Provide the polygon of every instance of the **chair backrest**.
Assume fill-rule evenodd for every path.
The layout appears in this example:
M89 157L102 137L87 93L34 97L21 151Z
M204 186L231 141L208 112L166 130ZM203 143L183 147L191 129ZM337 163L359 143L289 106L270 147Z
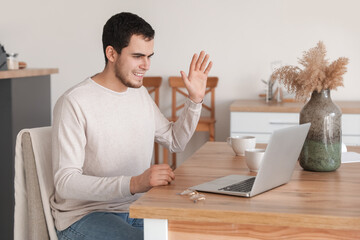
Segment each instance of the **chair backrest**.
M50 198L53 194L55 190L54 185L51 152L51 127L41 127L43 128L26 129L19 132L16 143L15 168L15 205L14 228L14 239L57 239L55 228L50 206Z
M159 89L161 85L162 81L162 77L144 77L143 80L143 86L147 88L149 93L150 94L154 93L154 99L155 103L159 106Z
M172 117L174 120L177 116L177 111L183 108L185 104L177 105L176 94L179 93L184 96L188 98L188 94L181 89L185 89L185 85L181 77L169 77L169 84L172 89ZM211 118L215 118L215 89L217 86L218 81L218 77L208 77L207 82L205 95L209 94L210 92L211 97L210 101L210 105L208 105L204 103L202 104L203 108L209 111L210 113Z

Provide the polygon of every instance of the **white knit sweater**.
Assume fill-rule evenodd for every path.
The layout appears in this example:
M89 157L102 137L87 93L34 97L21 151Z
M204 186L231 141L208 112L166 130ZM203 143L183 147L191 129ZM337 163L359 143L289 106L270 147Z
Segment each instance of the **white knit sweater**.
M138 89L130 88L125 92L119 93L106 89L89 78L70 89L60 97L55 106L53 120L53 165L55 188L55 195L50 199L57 230L63 230L90 212L98 211L127 212L130 204L139 198L140 194L131 195L130 190L130 178L140 174L150 167L154 141L164 145L174 152L182 151L194 132L201 112L201 104L196 104L188 99L185 104L185 108L177 122L173 123L168 121L162 114L144 87Z

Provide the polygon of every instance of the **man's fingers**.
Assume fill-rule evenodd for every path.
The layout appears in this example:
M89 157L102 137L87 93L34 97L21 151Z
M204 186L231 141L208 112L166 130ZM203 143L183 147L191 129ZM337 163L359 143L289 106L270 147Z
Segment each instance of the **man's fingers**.
M205 52L203 51L201 51L198 59L197 60L195 70L200 70L201 64L204 58L205 54Z
M154 186L166 185L174 180L175 179L171 177L171 174L160 174L158 175L152 179L151 184L154 188Z
M171 169L171 166L170 168L169 164L164 163L162 164L152 165L153 168L162 169Z
M206 54L204 59L201 64L200 71L204 72L206 66L209 58L210 56L207 54Z
M175 180L175 175L173 171L170 172L170 178L171 176L172 180Z
M196 63L198 58L198 55L196 54L194 54L190 65L190 69L189 72L190 72L194 71L196 67Z
M168 171L168 172L161 175L162 177L166 178L170 181L174 180L175 179L175 175L172 171Z
M171 179L171 180L175 178L175 175L172 170L162 170L158 172L158 175L161 179L161 177L165 178L170 177Z
M210 61L204 73L207 75L209 74L207 73L209 73L211 69L213 64L212 61Z
M158 165L154 165L152 166L153 170L151 175L156 179L167 178L168 178L170 182L171 180L175 179L175 175L173 171L169 165L167 164L160 164Z
M168 185L169 183L167 180L163 179L157 179L151 182L151 184L152 187L162 186L164 185Z
M188 87L190 83L190 82L185 72L181 71L180 73L186 87L187 89Z

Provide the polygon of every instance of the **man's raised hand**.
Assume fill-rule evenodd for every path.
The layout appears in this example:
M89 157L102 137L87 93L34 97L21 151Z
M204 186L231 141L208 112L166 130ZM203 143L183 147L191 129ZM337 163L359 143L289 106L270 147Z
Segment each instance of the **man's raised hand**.
M212 68L212 64L211 60L208 65L207 63L210 56L203 51L201 51L199 56L195 53L191 62L188 77L184 71L181 71L181 75L185 85L189 94L189 98L196 103L200 103L203 99L205 95L206 86L208 74Z

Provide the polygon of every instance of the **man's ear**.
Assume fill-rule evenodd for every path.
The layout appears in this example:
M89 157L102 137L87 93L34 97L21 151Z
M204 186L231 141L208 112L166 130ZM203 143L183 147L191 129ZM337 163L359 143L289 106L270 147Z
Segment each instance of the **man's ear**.
M111 46L107 46L105 50L107 59L109 60L107 61L113 62L111 63L115 62L118 54L115 49Z

